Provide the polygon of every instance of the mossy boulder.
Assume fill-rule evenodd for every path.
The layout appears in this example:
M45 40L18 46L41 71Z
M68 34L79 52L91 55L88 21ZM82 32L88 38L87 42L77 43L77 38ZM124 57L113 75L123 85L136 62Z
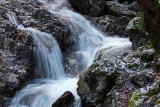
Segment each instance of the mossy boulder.
M78 82L78 86L77 90L78 94L80 97L82 101L82 105L85 106L89 107L96 106L102 107L107 93L110 91L115 84L118 76L119 76L119 72L122 71L112 63L107 60L106 60L98 59L100 60L96 60L93 65L90 66L87 70L80 74L80 78Z
M145 45L149 45L150 43L150 42L147 36L146 37L146 32L142 29L144 29L144 25L143 18L141 17L134 17L128 24L126 28L126 32L129 34L130 40L132 43L132 45L133 49L137 49L137 48Z

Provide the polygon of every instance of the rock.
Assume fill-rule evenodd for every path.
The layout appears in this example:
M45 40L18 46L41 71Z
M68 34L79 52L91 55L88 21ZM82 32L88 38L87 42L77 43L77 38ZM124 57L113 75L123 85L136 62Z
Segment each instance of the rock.
M131 3L135 0L118 0L120 3L127 2Z
M143 87L147 85L148 84L152 83L153 82L155 78L153 74L154 73L148 72L149 73L143 72L139 73L141 72L136 72L132 75L131 79L131 83L138 87Z
M155 61L154 66L157 71L160 71L160 54L156 53L155 52L154 61Z
M143 10L143 20L145 27L144 25L144 30L145 28L146 32L148 32L148 36L150 39L151 43L155 50L155 70L158 71L159 71L158 68L159 70L159 66L156 66L156 62L158 59L157 55L160 54L160 29L159 31L160 25L160 11L159 13L160 9L160 5L159 1L155 0L154 1L152 0L137 0L137 2L141 7L142 12Z
M149 52L153 49L149 46L145 47L141 47L136 50L137 51L129 52L128 54L124 53L124 55L121 55L117 60L117 64L115 65L119 67L119 68L124 70L124 72L121 72L117 79L116 83L110 91L111 92L107 93L104 104L105 107L127 107L130 101L129 99L133 100L132 99L132 93L136 91L138 89L143 87L150 88L150 84L154 84L155 80L159 80L159 74L154 72L153 67L153 60L148 60L146 63L146 61L141 59L141 56L143 51L147 53L148 50ZM153 93L151 96L145 100L142 99L146 97L145 95L139 98L139 94L134 98L137 99L138 97L138 101L135 101L135 105L130 105L129 107L139 106L139 104L136 104L140 101L142 101L142 103L148 103L156 101L155 99L154 101L154 96ZM151 97L152 95L153 95L153 97ZM149 106L151 106L150 103ZM157 94L156 97L157 99ZM149 101L146 101L147 100Z
M97 16L103 14L104 8L104 0L69 0L70 3L74 9L80 12L91 15L92 16Z
M111 35L116 35L124 37L128 36L127 35L125 31L127 24L128 26L129 21L129 17L125 16L118 17L118 18L113 16L105 15L106 16L96 17L91 18L91 21L97 28L98 29L107 34L108 36L108 34Z
M130 85L130 74L125 71L123 72L122 72L118 78L116 83L114 87L112 89L106 96L104 104L104 107L127 107L129 101L128 100L131 96L132 92L134 92L134 87L131 83Z
M0 102L3 107L8 106L10 100L6 100L6 99L10 99L14 95L16 91L20 90L24 85L24 83L28 80L29 76L32 72L33 68L33 55L32 51L33 47L34 44L30 33L26 31L20 30L13 24L12 24L5 18L1 19L0 20L0 41L1 39L0 46L0 94L1 94L0 98ZM4 11L4 13L6 12L8 11Z
M117 17L124 16L133 17L137 14L135 12L127 8L125 5L117 3L118 2L112 1L106 1L105 11L108 15L112 15Z
M155 50L153 49L148 49L143 51L142 50L141 57L140 55L141 60L146 61L153 61L154 60L154 56Z
M137 49L137 48L145 45L149 45L150 43L149 39L148 38L143 30L143 25L144 27L143 23L144 24L142 20L142 17L136 17L132 19L129 23L126 28L126 32L128 32L130 39L130 40L132 43L132 45L133 49Z
M136 6L136 2L135 2L131 4L126 4L128 3L122 4L121 4L117 1L106 1L105 8L105 16L97 17L91 17L90 19L92 23L93 24L100 30L108 35L115 35L113 36L117 35L123 37L128 37L129 34L125 31L126 28L130 20L130 18L134 17L137 10Z
M74 95L69 91L66 92L52 104L52 107L66 107L71 106L71 105L74 101Z
M74 49L75 52L75 49L73 48L71 47L77 47L73 45L75 45L74 39L73 41L72 37L73 38L68 27L68 26L63 23L55 16L48 11L44 9L39 9L41 10L38 10L34 13L33 13L32 17L37 21L38 21L36 25L35 26L43 32L46 32L52 34L59 44L60 47L65 57L65 55L71 53L73 50L71 49Z
M107 93L111 90L114 85L115 85L117 77L118 77L120 69L114 66L113 64L106 60L99 60L99 59L95 61L94 64L89 67L86 71L81 73L80 76L80 78L78 82L78 86L77 90L78 94L80 97L82 101L82 105L84 106L91 107L93 106L102 107Z
M139 106L147 106L147 107L151 106L155 106L157 107L159 104L160 99L159 98L160 93L159 88L160 90L159 83L159 78L157 78L156 81L151 84L151 85L138 89L133 93L128 105L128 107Z
M142 9L144 17L143 20L144 18L143 22L144 20L145 25L144 27L149 34L149 37L152 43L152 44L156 51L159 51L160 49L160 43L159 45L160 41L159 43L160 39L159 40L160 36L160 29L159 31L160 25L160 14L159 10L160 12L159 5L160 7L159 1L147 0L138 0L137 2L139 3Z

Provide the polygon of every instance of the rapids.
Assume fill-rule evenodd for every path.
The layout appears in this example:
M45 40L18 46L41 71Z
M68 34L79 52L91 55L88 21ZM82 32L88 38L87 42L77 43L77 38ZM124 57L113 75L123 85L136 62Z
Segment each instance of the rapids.
M34 51L35 59L35 79L28 84L28 85L18 92L16 94L12 100L10 107L51 107L52 103L58 99L63 93L67 91L71 91L74 95L76 99L74 106L76 107L80 106L79 96L78 96L76 91L78 78L78 74L76 77L72 78L66 76L64 69L63 59L61 51L56 41L51 34L46 33L40 31L33 28L24 28L17 20L15 14L11 12L8 16L9 20L13 23L17 25L21 29L26 30L31 32L35 43ZM71 32L71 34L74 38L74 40L77 44L78 49L76 53L76 58L81 64L81 72L88 68L104 49L106 54L114 55L118 54L124 50L131 47L131 42L127 39L129 38L108 37L91 25L89 21L85 19L82 15L73 11L70 5L67 0L39 0L39 2L43 3L43 7L55 15L59 17L60 20L67 24ZM114 51L118 49L120 51Z

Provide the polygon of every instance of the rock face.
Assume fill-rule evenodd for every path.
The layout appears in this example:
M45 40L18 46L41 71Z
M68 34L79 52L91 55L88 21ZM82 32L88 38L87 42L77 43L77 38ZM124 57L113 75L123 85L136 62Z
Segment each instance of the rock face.
M151 43L155 50L156 50L155 55L155 70L159 71L160 69L159 64L157 64L158 59L159 60L158 58L160 57L158 57L160 53L160 29L159 31L160 25L160 4L158 0L137 0L137 1L140 5L142 9L143 13L143 16L145 17L143 17L145 25L145 27L144 25L145 30L150 34L148 35L151 41Z
M0 101L1 105L0 106L6 106L8 105L3 105L4 103L7 104L8 98L11 98L15 92L19 90L24 84L32 72L33 68L33 58L32 49L34 45L32 39L32 38L29 32L17 29L17 27L9 22L9 21L1 17L0 18L0 61Z
M65 107L72 106L70 105L74 102L74 98L73 94L69 91L66 92L58 99L52 104L52 107Z
M70 3L74 9L80 12L94 16L97 16L103 13L104 9L104 0L69 0Z
M96 60L93 65L86 70L85 72L81 73L80 78L78 82L78 86L77 90L78 94L80 97L82 101L82 105L84 106L91 107L96 107L94 106L102 107L106 96L106 92L107 94L112 88L115 84L117 78L119 74L120 69L116 67L110 62L106 60Z
M130 40L132 43L132 45L133 49L137 49L137 48L145 45L149 45L150 43L149 39L143 30L143 24L142 19L143 21L142 17L136 17L132 19L129 23L126 28L126 32L128 32L130 39Z

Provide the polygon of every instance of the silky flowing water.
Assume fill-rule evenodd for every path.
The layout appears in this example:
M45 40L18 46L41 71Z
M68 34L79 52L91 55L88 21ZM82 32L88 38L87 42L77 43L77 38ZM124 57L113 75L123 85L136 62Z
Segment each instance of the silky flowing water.
M21 29L25 30L30 31L34 40L35 45L34 49L35 61L35 79L28 84L28 85L18 92L16 94L12 100L10 107L50 107L63 93L67 91L71 91L74 95L76 100L74 106L76 107L80 106L79 96L77 94L76 90L77 86L78 76L74 77L75 78L67 77L64 70L63 57L61 51L57 42L54 38L54 35L39 31L34 28L25 28L19 24L14 13L10 13L8 16L10 21L15 24ZM43 3L43 7L58 17L59 19L67 24L75 41L78 48L76 52L75 51L76 56L76 60L78 60L81 64L81 72L88 68L98 56L102 50L106 50L106 54L117 54L120 52L114 50L120 50L122 51L127 48L131 48L131 42L126 38L108 37L98 30L93 26L81 15L73 11L69 4L67 0L53 0L49 2L44 0L39 0L39 2Z

